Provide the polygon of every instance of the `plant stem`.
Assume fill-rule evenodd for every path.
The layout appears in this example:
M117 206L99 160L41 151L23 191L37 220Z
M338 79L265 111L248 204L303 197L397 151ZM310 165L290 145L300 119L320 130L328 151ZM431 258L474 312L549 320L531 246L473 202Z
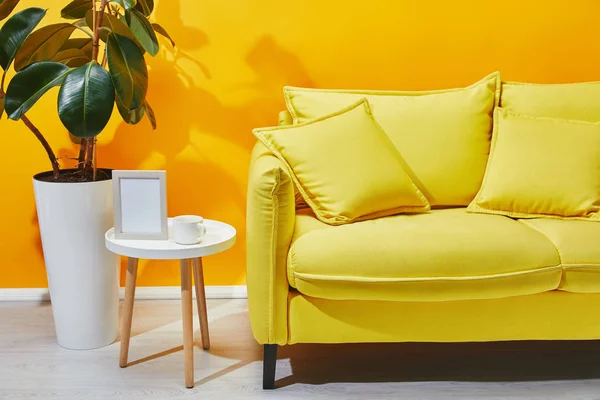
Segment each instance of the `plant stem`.
M32 131L38 140L39 140L46 151L52 165L53 171L53 178L56 179L58 178L60 168L56 157L48 142L42 134L25 115L21 115L21 119L26 126Z
M5 84L6 75L7 73L7 69L3 71L2 77L0 83L0 93L2 94L2 98L6 97L5 96L4 88Z
M106 6L107 6L108 0L101 0L99 9L96 12L95 0L92 0L94 13L93 33L92 50L92 59L96 62L98 61L98 57L100 36L100 27L102 27L103 20ZM88 173L88 168L92 168L93 180L96 181L96 175L95 146L96 142L95 138L87 139L87 152L84 170L84 174Z
M107 63L107 57L106 48L104 52L103 50L103 55L101 65L104 69L105 68Z
M52 165L53 173L53 178L56 179L58 178L60 169L57 158L49 144L43 135L35 125L23 114L20 118L26 126L33 132L36 137L40 142L44 148ZM6 72L2 75L2 79L0 82L0 98L4 99L6 97L6 93L4 91L4 83Z
M92 27L91 25L92 33L93 35L96 30L96 26L97 26L96 22L97 16L96 4L96 0L91 0L92 2ZM92 36L92 40L94 40L94 36Z
M93 165L93 181L96 181L97 173L97 159L96 155L97 149L96 142L97 140L95 136L93 139L92 137L93 145L93 149L92 147L93 155L92 153Z
M79 154L78 159L78 169L83 171L84 167L86 154L87 144L87 140L84 138L82 138L80 144Z
M94 143L94 138L90 138L87 142L87 151L84 174L85 172L85 174L89 173L90 168L93 168ZM95 175L95 171L93 171L94 176Z
M93 45L92 54L92 59L97 61L98 57L99 39L100 30L99 28L102 24L104 16L104 13L108 0L102 0L100 4L99 10L97 12L98 14L94 25L93 40L92 47Z

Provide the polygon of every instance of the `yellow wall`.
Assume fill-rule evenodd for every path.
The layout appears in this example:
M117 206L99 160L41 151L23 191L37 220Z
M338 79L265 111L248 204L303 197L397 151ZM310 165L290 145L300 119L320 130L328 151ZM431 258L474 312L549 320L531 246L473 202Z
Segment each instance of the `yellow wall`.
M600 2L596 0L559 1L555 0L455 1L373 0L369 1L315 0L289 1L273 0L161 0L154 15L170 32L179 46L174 52L166 44L158 57L150 61L151 79L149 98L158 118L159 129L153 133L146 121L134 128L119 122L117 116L100 137L100 166L123 169L168 169L169 214L195 213L233 224L239 231L238 245L227 253L206 259L205 272L208 285L243 285L245 277L245 192L249 154L254 142L250 129L275 124L277 112L284 107L280 88L285 84L302 86L399 89L428 89L466 85L497 69L501 71L504 79L547 83L600 80ZM0 121L0 166L3 188L0 198L0 287L43 287L47 285L36 221L31 176L50 167L41 148L21 123L5 120ZM28 114L39 126L66 163L75 152L55 113L56 96L54 91ZM150 262L142 263L138 285L178 285L178 267L176 263ZM66 0L23 0L21 7L42 4L55 19Z

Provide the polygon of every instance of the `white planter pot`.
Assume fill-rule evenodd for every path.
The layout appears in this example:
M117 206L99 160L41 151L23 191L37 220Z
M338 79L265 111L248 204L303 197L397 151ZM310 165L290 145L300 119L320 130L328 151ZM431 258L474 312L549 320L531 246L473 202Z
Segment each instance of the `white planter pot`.
M104 234L113 224L112 180L86 183L57 183L40 181L36 178L43 174L34 176L34 186L37 209L58 345L70 349L91 349L105 346L114 342L117 336L118 314L119 261L118 256L108 251L104 243Z

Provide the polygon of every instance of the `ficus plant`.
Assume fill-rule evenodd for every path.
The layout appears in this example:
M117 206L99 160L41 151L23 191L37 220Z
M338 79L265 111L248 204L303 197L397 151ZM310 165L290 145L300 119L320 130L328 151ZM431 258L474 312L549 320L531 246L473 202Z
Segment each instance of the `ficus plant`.
M95 146L97 135L103 131L116 107L123 120L129 124L138 124L145 115L156 130L156 116L146 98L148 87L148 71L144 54L155 56L159 50L158 33L174 43L164 28L148 20L154 8L154 0L72 0L61 11L62 22L37 28L47 13L47 9L32 7L11 15L20 0L0 0L0 21L8 18L0 30L0 66L3 70L0 85L0 119L5 111L9 119L22 121L43 145L52 165L52 181L88 181L97 179ZM61 172L57 158L41 131L33 124L26 114L47 91L58 86L58 116L74 142L80 144L77 169ZM16 72L7 84L7 74L12 67Z

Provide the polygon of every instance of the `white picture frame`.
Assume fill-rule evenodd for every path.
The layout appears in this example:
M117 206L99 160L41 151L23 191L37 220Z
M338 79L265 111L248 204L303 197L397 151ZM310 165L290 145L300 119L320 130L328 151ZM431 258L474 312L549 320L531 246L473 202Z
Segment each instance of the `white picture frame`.
M166 195L166 171L115 170L114 170L112 174L114 209L114 225L115 239L168 240L168 233L167 202Z

